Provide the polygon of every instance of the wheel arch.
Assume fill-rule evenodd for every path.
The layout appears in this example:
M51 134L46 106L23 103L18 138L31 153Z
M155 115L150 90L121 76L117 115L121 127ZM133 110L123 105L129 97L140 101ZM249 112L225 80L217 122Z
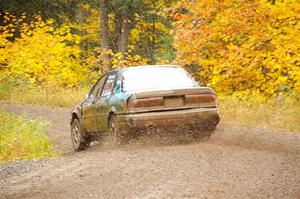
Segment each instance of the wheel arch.
M71 114L71 119L70 123L72 123L74 119L78 119L80 122L82 119L82 115L78 109L74 109Z
M82 129L82 132L84 136L87 136L87 133L86 128L85 130L82 124L82 116L78 110L74 110L73 112L72 110L70 125L72 125L72 122L76 119L78 120L80 125Z
M77 116L76 112L72 112L71 120L71 124L74 120L75 119L79 119L78 114Z
M113 105L110 109L107 119L107 127L108 127L110 119L112 115L117 115L117 110Z
M111 110L108 115L107 122L107 126L109 126L109 122L112 116L117 114L115 113L117 112L115 112Z

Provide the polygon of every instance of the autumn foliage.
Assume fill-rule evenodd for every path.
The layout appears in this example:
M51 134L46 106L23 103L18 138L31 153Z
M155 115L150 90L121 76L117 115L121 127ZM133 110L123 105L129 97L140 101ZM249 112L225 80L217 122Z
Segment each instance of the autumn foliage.
M3 18L5 25L0 25L0 67L1 73L0 80L4 82L11 78L22 80L31 84L46 87L53 87L58 89L69 87L77 87L81 83L92 82L99 78L103 73L115 68L135 65L146 64L146 60L140 56L132 53L132 48L130 46L125 60L120 52L114 52L110 50L106 50L95 47L92 49L83 49L81 47L90 35L83 36L78 33L72 33L71 31L75 24L66 25L58 25L53 19L43 20L41 15L35 15L33 20L28 21L26 14L18 18L6 12ZM96 32L94 24L87 23L82 27L84 30L90 28ZM109 65L103 64L103 55L109 54Z
M250 95L262 94L267 97L275 97L286 94L293 95L300 93L300 41L299 37L300 33L300 1L294 0L276 1L274 5L267 1L263 0L254 1L226 0L217 1L211 0L193 0L195 1L182 0L172 9L175 29L175 40L174 44L177 51L177 55L176 62L195 71L195 75L203 84L211 84L219 94L230 95L232 94L245 96Z
M8 13L4 16L6 25L0 27L1 34L0 37L0 61L1 69L5 77L12 76L29 82L34 84L43 85L50 84L50 85L59 87L67 85L71 86L78 84L78 82L84 78L87 71L80 63L80 50L78 45L80 42L80 38L78 35L72 34L70 29L66 26L55 27L51 19L46 21L42 20L40 15L36 15L33 21L26 22L26 17L24 14L22 17L18 18Z
M86 3L81 5L81 21L63 19L63 23L59 24L51 18L45 19L39 14L28 17L24 14L18 17L6 12L1 13L2 22L0 26L0 59L1 81L11 77L24 80L35 85L51 86L59 88L76 87L82 82L91 82L110 69L150 63L154 60L158 63L166 63L173 58L170 35L174 33L173 44L176 50L176 58L173 62L189 69L198 80L204 85L210 84L219 95L235 95L241 98L249 96L264 96L264 98L272 98L282 96L299 96L300 90L300 2L296 0L274 1L274 4L266 0L251 0L247 1L235 0L192 0L175 1L171 7L165 6L162 0L153 7L160 10L155 18L149 20L138 11L133 17L136 24L130 31L126 55L124 56L114 48L107 50L99 49L99 10ZM110 35L114 28L111 22L115 20L116 16L109 14L109 21ZM173 20L173 28L167 25L167 16ZM103 60L108 55L110 64L104 64ZM152 47L147 50L147 43L151 43ZM150 17L153 10L148 10L148 14ZM148 52L147 56L143 56L143 51ZM165 21L161 20L163 16Z

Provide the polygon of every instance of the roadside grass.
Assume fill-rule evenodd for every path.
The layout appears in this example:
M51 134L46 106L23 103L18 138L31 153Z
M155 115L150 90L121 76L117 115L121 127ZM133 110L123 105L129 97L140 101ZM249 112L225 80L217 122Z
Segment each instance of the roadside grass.
M0 162L4 162L9 161L18 160L39 159L47 157L52 157L57 156L51 143L47 135L49 127L49 123L45 121L38 119L31 119L7 113L1 111L0 114Z
M261 128L275 130L300 132L300 102L296 100L288 99L280 102L270 101L262 103L261 101L256 101L255 97L246 101L244 100L239 100L236 98L227 96L219 100L219 102L221 113L221 119L222 123L230 125L237 125L249 127L254 128Z
M232 96L219 97L219 103L221 111L221 120L223 124L246 126L257 128L264 128L283 131L295 131L300 132L300 102L294 99L288 99L280 101L275 101L269 100L268 103L254 97L246 100L241 100ZM15 103L39 105L56 106L69 108L78 103L84 98L84 94L88 91L88 88L68 89L56 89L49 87L44 88L26 84L17 85L7 82L0 82L0 101L6 101Z
M43 105L52 106L65 107L70 108L75 104L80 102L84 98L84 94L89 90L83 88L73 89L70 88L66 89L58 89L51 87L39 87L31 85L26 84L18 85L7 82L0 82L0 101L6 101L15 103L26 104Z

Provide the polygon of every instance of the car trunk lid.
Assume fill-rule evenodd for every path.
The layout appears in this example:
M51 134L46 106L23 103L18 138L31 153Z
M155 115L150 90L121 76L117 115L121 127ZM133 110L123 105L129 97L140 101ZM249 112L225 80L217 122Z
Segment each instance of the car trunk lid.
M201 107L206 108L216 107L215 93L211 88L207 87L198 87L196 88L173 89L167 90L160 90L142 91L136 92L131 95L128 100L128 111L132 112L160 111L178 109L198 108Z

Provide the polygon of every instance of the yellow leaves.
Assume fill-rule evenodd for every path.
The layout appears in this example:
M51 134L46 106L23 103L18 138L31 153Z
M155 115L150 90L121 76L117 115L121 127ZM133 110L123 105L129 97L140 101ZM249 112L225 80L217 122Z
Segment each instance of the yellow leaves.
M35 15L35 20L29 23L26 23L22 21L16 23L20 23L20 37L11 42L7 40L10 34L4 34L0 35L0 44L2 47L0 50L1 55L0 64L5 66L5 70L4 72L10 76L16 76L26 80L31 83L46 85L51 85L55 87L68 86L73 86L79 84L77 83L86 77L87 69L80 64L80 49L77 45L80 41L80 37L76 35L72 35L69 28L66 26L59 28L55 28L50 25L54 23L54 20L43 21L39 15ZM12 27L8 25L0 28L5 29Z
M4 20L9 21L10 19L8 15L5 15L3 16Z
M84 10L88 10L91 9L91 5L87 3L82 3L82 7Z
M82 17L85 19L78 22L70 21L70 19L66 18L64 20L65 24L66 24L73 29L75 29L84 34L81 34L81 40L84 41L88 41L96 43L100 42L99 41L99 37L100 31L99 26L100 22L99 13L99 9L95 8L88 3L84 2L86 3L79 3L78 7L83 9L84 10L78 12L84 12L85 17ZM111 24L108 25L111 27Z
M131 20L129 19L125 19L124 18L123 23L128 24L132 23L131 22Z
M188 14L178 13L182 16L176 18L176 29L174 40L174 45L177 50L177 55L176 62L184 66L196 66L198 70L198 78L205 84L209 83L215 88L218 93L227 95L238 92L240 96L255 90L256 93L263 94L270 97L280 95L284 92L291 93L300 91L300 42L299 38L300 32L300 13L295 8L300 7L300 2L295 0L276 2L275 6L265 1L252 1L240 3L237 1L226 0L219 4L206 0L202 1L199 0L191 2L186 1L181 3L181 10L186 9ZM196 21L201 23L201 25L191 26L192 21Z
M52 19L48 19L46 22L47 24L52 25L55 21Z
M131 66L144 65L147 63L147 60L138 55L133 55L132 52L132 46L129 46L129 50L126 54L126 58L124 60L122 53L120 52L115 53L110 50L109 50L98 48L95 49L98 54L94 57L91 57L91 63L90 65L95 67L96 66L100 67L102 70L102 72L106 72L111 69L104 65L103 61L105 56L109 56L109 63L112 69L122 68Z

